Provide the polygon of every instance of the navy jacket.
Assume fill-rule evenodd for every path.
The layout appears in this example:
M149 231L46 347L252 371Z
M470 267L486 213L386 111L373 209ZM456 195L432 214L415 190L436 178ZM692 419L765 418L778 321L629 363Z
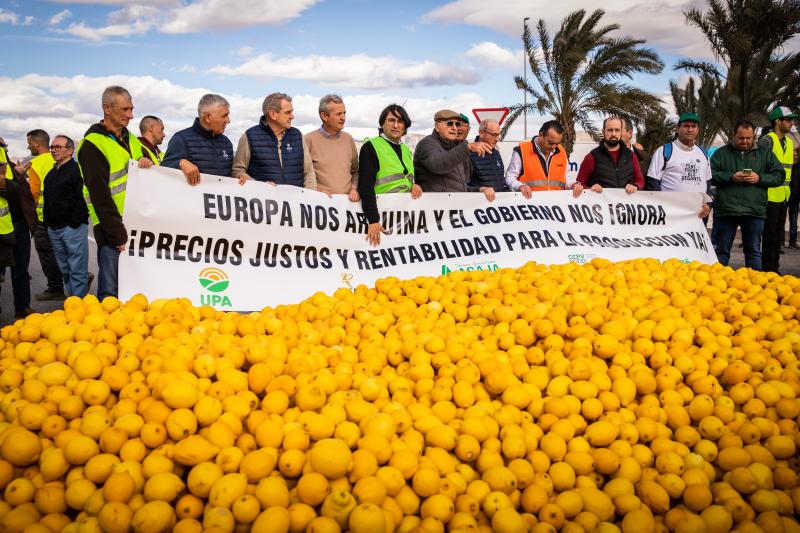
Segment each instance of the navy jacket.
M491 187L497 192L506 192L508 189L505 182L504 167L500 152L496 148L488 155L482 157L475 153L470 152L471 166L470 185L476 187ZM476 142L481 139L477 136Z
M262 116L259 124L250 128L245 132L250 149L250 160L247 171L249 176L258 181L271 181L280 185L285 184L303 187L304 183L304 157L302 133L296 128L292 127L285 131L281 143L281 158L278 157L278 140L271 128L266 125L266 119Z
M196 118L193 125L189 128L180 131L174 134L170 140L161 166L178 169L180 160L185 159L196 165L201 173L230 177L232 173L232 167L234 151L231 141L223 134L215 134L203 128L200 124L199 119Z

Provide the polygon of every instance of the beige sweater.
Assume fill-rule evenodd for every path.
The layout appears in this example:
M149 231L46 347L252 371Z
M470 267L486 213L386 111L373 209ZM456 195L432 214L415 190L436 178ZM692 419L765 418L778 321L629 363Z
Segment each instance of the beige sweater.
M333 194L348 194L352 189L356 189L358 176L358 156L355 143L351 135L345 132L341 132L334 137L327 134L318 129L305 135L304 140L307 146L312 160L317 182L318 190Z

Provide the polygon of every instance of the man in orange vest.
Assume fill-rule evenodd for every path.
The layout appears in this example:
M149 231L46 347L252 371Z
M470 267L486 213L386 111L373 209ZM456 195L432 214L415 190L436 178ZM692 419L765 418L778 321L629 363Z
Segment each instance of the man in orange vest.
M563 190L567 189L566 175L568 167L568 156L561 143L563 137L564 129L560 122L553 120L544 123L541 127L537 136L529 141L524 141L514 148L506 174L506 183L511 190L520 191L526 199L531 198L533 192ZM579 196L580 192L574 192L575 196Z

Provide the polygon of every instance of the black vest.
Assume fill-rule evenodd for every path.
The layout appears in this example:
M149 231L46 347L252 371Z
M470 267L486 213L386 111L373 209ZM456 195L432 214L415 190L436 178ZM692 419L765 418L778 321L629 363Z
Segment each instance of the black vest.
M201 173L230 177L232 173L233 153L233 147L231 141L223 134L214 134L203 128L200 124L199 119L195 119L193 126L176 134L182 136L187 154L186 159L196 165Z
M470 153L472 165L472 170L470 178L470 185L481 187L492 187L497 192L504 192L508 190L505 181L505 173L502 159L499 150L495 149L489 154L482 157L474 153Z
M266 119L262 116L259 124L248 129L246 134L249 144L251 155L247 171L248 175L257 181L271 181L277 184L285 184L303 187L304 183L304 157L301 131L296 128L292 127L285 131L281 144L281 159L278 158L278 140L271 128L266 125Z
M591 151L595 164L595 170L589 178L588 186L590 187L595 184L599 184L605 188L623 188L628 184L635 184L634 176L633 153L630 149L623 145L620 146L620 152L616 164L603 143Z

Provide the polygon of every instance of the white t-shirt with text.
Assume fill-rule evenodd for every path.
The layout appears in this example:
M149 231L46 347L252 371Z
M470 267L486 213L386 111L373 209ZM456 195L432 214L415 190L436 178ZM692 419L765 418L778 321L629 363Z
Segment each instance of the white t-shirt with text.
M705 193L707 189L707 182L711 180L711 169L708 157L704 153L697 145L690 148L677 141L672 142L672 154L664 167L664 146L659 147L653 155L647 173L648 177L661 181L661 190L677 192L698 192Z

